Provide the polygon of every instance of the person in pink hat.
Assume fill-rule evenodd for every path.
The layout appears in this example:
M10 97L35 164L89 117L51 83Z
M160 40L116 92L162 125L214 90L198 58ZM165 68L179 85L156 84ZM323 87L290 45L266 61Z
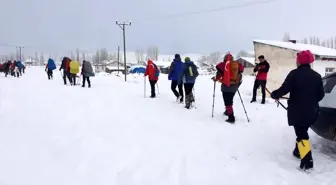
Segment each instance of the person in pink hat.
M311 149L311 145L309 141L308 129L316 120L319 114L319 102L324 98L324 89L321 75L316 72L311 68L310 64L314 62L314 56L308 49L297 54L297 68L291 71L287 76L280 88L271 93L271 97L277 100L290 92L290 96L288 102L287 117L289 126L293 126L296 136L296 143L293 155L301 160L300 167L303 170L307 170L313 168L313 161Z

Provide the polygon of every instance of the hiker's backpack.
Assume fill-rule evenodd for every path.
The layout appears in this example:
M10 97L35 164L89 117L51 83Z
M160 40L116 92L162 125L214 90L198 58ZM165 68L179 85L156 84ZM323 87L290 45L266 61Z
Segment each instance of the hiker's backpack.
M231 73L230 84L239 84L241 81L241 75L239 69L239 63L236 61L232 61L231 64Z
M190 64L187 68L187 78L197 79L195 78L197 78L199 74L197 68L197 66L193 64L191 66Z
M49 59L48 62L48 69L51 70L55 70L56 69L56 65L54 61L55 60Z
M87 76L92 77L90 76L95 76L95 74L94 74L92 66L90 62L86 61L83 63L84 67L83 65L84 71L85 74L83 75Z
M73 74L78 74L80 70L80 66L79 62L75 61L71 61L70 64L70 73Z
M160 71L156 64L153 63L153 64L155 71L154 75L155 77L159 77L160 73Z

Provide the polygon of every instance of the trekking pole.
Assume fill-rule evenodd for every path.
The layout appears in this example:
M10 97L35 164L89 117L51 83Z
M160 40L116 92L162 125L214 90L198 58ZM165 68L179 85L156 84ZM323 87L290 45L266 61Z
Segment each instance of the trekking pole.
M156 84L158 92L158 95L160 95L159 86L157 82Z
M144 75L144 98L146 98L146 77Z
M215 104L214 106L215 102L215 93L216 85L216 81L214 81L214 86L213 93L213 97L212 110L212 119L214 116L214 108Z
M247 112L242 99L239 89L238 91L237 89L238 93L238 94L240 98L243 108L245 112L246 117L248 122L250 122Z
M287 106L286 108L279 100L274 100L277 102L277 106L281 105L285 110L287 110ZM271 95L271 93L265 86L265 90ZM283 98L286 99L288 98ZM282 97L281 96L281 98L282 98Z

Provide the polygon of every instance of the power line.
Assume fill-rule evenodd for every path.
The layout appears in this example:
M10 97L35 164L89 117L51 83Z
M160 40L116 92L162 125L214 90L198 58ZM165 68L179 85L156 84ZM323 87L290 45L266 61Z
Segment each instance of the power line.
M222 11L232 9L240 8L257 5L261 4L265 4L270 3L277 1L278 0L263 0L261 1L257 1L241 3L242 4L230 5L224 6L217 8L200 11L187 12L185 13L173 14L162 16L155 16L155 20L156 19L169 19L173 18L189 16L194 15L205 14L209 13ZM136 21L145 21L149 20L154 19L153 17L149 17L142 19Z

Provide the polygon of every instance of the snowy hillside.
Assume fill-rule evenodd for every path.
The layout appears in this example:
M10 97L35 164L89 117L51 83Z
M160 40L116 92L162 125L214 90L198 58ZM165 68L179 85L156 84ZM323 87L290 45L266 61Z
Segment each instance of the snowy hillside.
M187 110L180 104L176 104L167 76L162 75L159 84L160 95L157 99L143 98L144 77L136 75L127 77L129 81L125 83L123 76L107 75L98 75L92 79L92 89L64 86L59 71L55 71L55 79L49 82L43 68L31 67L21 79L15 79L11 77L6 78L1 74L0 105L0 185L226 185L291 185L295 184L314 185L334 185L336 181L336 149L335 144L327 141L310 132L313 146L312 150L315 163L315 170L309 174L298 171L299 161L291 155L295 142L294 129L287 125L286 111L270 100L264 105L250 103L253 77L245 77L240 91L251 121L248 124L238 94L235 98L234 106L237 122L233 125L224 122L224 108L219 85L216 90L215 117L211 117L213 86L210 76L200 76L195 86L197 109ZM149 83L147 82L147 93L149 93Z

